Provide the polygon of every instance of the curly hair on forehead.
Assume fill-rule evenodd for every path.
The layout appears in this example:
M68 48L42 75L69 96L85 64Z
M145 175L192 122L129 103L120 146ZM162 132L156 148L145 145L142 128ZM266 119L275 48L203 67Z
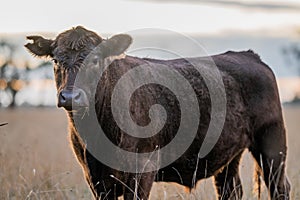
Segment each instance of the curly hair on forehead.
M55 40L54 46L57 47L61 47L72 50L79 50L87 46L92 45L96 45L100 44L103 40L99 35L94 32L88 30L81 26L77 26L58 35L58 36Z

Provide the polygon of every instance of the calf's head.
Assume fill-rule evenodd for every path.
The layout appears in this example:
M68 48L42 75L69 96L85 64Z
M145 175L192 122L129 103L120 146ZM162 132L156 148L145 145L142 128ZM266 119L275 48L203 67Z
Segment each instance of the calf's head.
M52 59L54 63L54 71L57 90L57 103L58 107L63 107L67 110L70 111L76 108L89 107L89 98L93 98L90 88L96 87L97 82L93 82L89 76L93 74L93 70L99 70L104 63L104 60L112 56L117 56L123 53L128 48L131 43L132 39L129 35L123 34L116 35L107 40L102 39L99 35L80 26L68 30L60 34L53 40L44 38L40 36L28 36L27 39L34 41L25 45L26 48L34 55L40 57L47 57ZM85 71L86 81L82 80L80 84L75 84L76 77L81 70Z

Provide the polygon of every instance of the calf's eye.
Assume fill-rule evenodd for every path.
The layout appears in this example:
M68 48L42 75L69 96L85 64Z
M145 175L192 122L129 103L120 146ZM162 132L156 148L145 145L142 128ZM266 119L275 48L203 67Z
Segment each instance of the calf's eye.
M99 57L96 55L92 55L89 60L90 62L90 64L95 65L97 65L99 60Z
M57 59L52 59L52 60L56 65L58 63Z
M95 58L92 60L92 64L97 65L98 63L98 58Z

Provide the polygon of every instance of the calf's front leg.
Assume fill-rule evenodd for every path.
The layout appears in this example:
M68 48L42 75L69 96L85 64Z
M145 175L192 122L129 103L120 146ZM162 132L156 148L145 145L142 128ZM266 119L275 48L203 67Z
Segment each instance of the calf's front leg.
M155 178L156 172L150 172L148 173L134 174L130 174L127 181L124 194L124 200L148 200L151 189L153 183Z

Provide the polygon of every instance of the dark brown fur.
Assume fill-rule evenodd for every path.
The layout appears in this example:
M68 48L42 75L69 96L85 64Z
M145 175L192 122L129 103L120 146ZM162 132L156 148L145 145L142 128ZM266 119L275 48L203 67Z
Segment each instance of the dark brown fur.
M162 64L175 69L188 80L195 91L198 99L200 110L200 122L197 135L192 144L182 156L170 165L158 171L140 174L127 173L115 170L102 164L87 149L74 124L74 115L69 111L70 138L73 148L78 160L82 167L88 183L95 197L101 199L115 199L123 194L125 200L130 200L135 197L131 190L135 191L136 176L138 180L137 196L141 199L148 199L153 181L177 182L192 189L198 180L209 177L214 176L219 199L241 199L243 193L238 171L239 161L244 150L249 149L262 171L271 199L289 199L290 186L285 175L285 163L287 150L286 143L286 136L275 78L269 67L252 51L244 52L227 52L223 54L211 56L221 73L226 90L227 100L227 111L223 131L217 143L211 152L205 157L198 160L198 153L206 133L210 119L211 106L210 95L202 77L186 59L164 60L146 59L128 56L122 59L113 61L105 72L99 83L94 83L97 87L96 100L96 109L99 122L107 137L114 143L127 151L150 152L159 146L164 146L175 136L180 120L180 106L173 93L165 87L153 84L140 88L133 94L130 104L130 111L135 122L140 125L145 125L149 123L148 111L151 105L159 103L166 109L168 116L165 127L153 137L144 139L132 137L120 130L113 119L110 107L112 91L119 78L129 70L144 63ZM72 87L76 74L76 69L81 67L84 58L99 44L103 44L103 50L102 54L106 57L123 53L116 50L119 46L125 45L122 49L127 49L126 45L114 38L106 43L96 34L81 27L77 27L61 34L53 41L43 39L35 37L27 37L34 40L34 44L27 44L26 47L35 55L52 57L61 68L55 71L58 92L67 87ZM207 59L200 58L193 58L204 65ZM82 86L86 93L90 95L87 86ZM88 113L81 120L89 120ZM122 182L132 189L130 190L120 183Z

